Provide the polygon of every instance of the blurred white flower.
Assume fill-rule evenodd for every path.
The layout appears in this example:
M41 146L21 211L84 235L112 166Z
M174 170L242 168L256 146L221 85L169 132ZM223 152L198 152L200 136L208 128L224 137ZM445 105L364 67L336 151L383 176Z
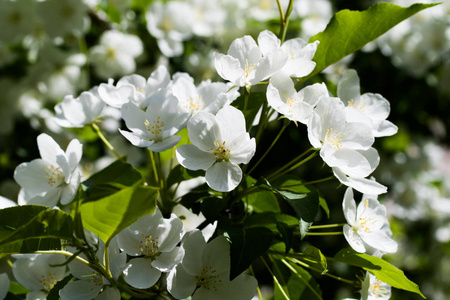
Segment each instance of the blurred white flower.
M24 202L30 204L38 204L53 207L59 202L63 205L70 203L74 198L80 183L80 172L78 167L82 154L82 145L79 141L75 139L70 142L65 153L60 147L51 137L46 134L40 134L37 138L37 142L41 159L36 159L28 163L23 163L16 167L14 174L14 178L22 188L21 192Z
M301 35L303 38L308 40L309 38L325 29L333 14L332 9L332 3L328 0L296 0L294 3L294 9L298 16L302 18L301 25Z
M182 243L182 247L185 251L185 255L181 263L169 273L167 280L167 288L170 294L177 299L184 299L192 295L192 300L227 300L231 299L240 300L247 300L252 298L256 292L257 282L255 278L248 275L242 274L230 281L230 246L226 239L223 235L217 237L209 243L207 243L199 230L186 233Z
M182 145L176 149L176 155L180 164L188 169L195 170L206 170L206 182L212 189L223 192L227 192L236 188L242 179L242 171L238 164L242 163L247 164L254 155L256 150L256 146L255 139L250 137L246 130L244 114L239 110L231 106L226 106L220 110L216 115L206 112L199 112L189 120L187 127L189 138L192 144Z
M114 30L103 32L98 45L94 46L90 49L89 56L90 60L94 67L96 73L99 77L107 79L111 77L122 76L134 72L136 68L135 58L142 54L143 50L143 45L141 40L137 36L124 33Z
M0 275L0 299L5 299L6 296L8 292L10 285L10 280L7 274L3 273L1 274Z
M104 102L94 94L92 92L86 91L87 92L82 92L78 98L75 98L71 95L65 96L62 102L57 104L55 107L56 117L56 121L60 126L65 127L83 127L94 122L101 114L105 106Z
M37 25L36 10L36 6L37 2L32 0L12 1L0 1L0 40L5 43L12 43L20 41L25 35L31 34Z
M342 203L344 215L348 223L343 228L344 235L349 244L355 251L363 253L366 252L366 244L375 249L387 253L393 253L397 251L398 246L397 242L392 239L383 228L383 225L387 222L386 209L383 205L379 203L375 196L364 195L357 208L354 198L352 188L347 188L344 196L343 205Z
M148 8L146 13L147 27L150 34L157 39L157 42L160 50L165 56L169 57L180 56L183 52L184 49L183 42L192 36L192 22L194 15L190 4L186 2L176 1L171 1L163 3L155 0Z

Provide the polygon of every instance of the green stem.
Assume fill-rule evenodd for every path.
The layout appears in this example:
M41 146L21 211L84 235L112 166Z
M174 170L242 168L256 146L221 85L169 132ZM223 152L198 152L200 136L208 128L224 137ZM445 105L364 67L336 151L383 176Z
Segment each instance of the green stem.
M309 283L297 272L297 270L290 265L285 259L281 259L282 262L295 274L296 274L299 279L303 281L303 282L314 294L318 299L322 299L322 298L317 292L317 291L313 289Z
M114 147L112 146L103 134L100 129L96 123L92 123L92 127L99 137L110 150L115 154L117 158L121 159L121 155L115 151Z
M338 223L340 224L335 224L319 225L311 226L310 229L319 229L332 228L341 227L347 223Z
M47 251L36 251L33 253L42 254L59 254L71 257L73 256L73 253L67 251L59 250L51 250ZM84 259L79 256L76 256L75 259L76 259L82 263L89 267L92 267L93 265L91 263Z
M318 233L314 232L307 232L306 235L313 236L326 236L339 235L343 235L343 232L316 232Z
M280 12L281 10L280 17L281 22L280 35L281 44L283 44L285 40L286 35L289 22L290 13L291 13L293 6L293 0L290 0L284 16L282 14L282 9L279 0L277 0L277 2Z
M288 119L287 118L284 122L283 126L278 134L269 147L263 155L253 166L248 172L247 175L250 175L251 173L261 162L268 154L270 151L274 146L282 134L289 124L290 123Z
M316 149L314 148L310 148L298 156L293 159L285 165L273 173L272 172L271 176L275 176L279 173L282 172L294 164L302 158L307 154L312 151Z
M263 300L263 298L258 284L257 286L257 290L258 296L260 300ZM252 275L252 276L256 278L255 274L251 265L250 265L249 269Z
M317 151L316 151L310 155L306 158L299 162L293 166L282 172L277 174L275 173L268 177L267 180L269 180L269 181L277 178L297 168L308 161L318 155Z
M290 300L289 296L288 296L279 282L277 278L272 271L263 257L261 257L261 259L263 263L266 267L271 275L275 283L278 287L285 298L286 300Z
M109 252L109 243L107 244L105 244L104 257L103 256L104 260L105 268L108 275L108 276L112 277L112 274L110 270Z
M155 159L153 152L153 151L150 150L149 152L150 156L151 164L152 162L153 173L155 177L155 181L158 185L159 183L159 178L158 171L156 166Z
M245 87L244 88L244 101L243 114L245 117L248 105L249 96L250 90L249 92L250 86L249 88ZM247 127L247 131L249 131L251 127L253 122L250 121L252 120L248 120Z
M307 182L305 182L297 184L289 185L278 187L279 188L286 188L300 186L314 184L323 182L328 181L336 178L335 177L334 175L326 178L316 180Z
M300 265L304 267L319 273L334 279L340 281L354 286L358 284L358 282L342 278L338 276L328 273L329 272L323 273L323 271L322 270L315 268L311 266L306 263L294 258L290 257L288 257L288 259L295 263Z

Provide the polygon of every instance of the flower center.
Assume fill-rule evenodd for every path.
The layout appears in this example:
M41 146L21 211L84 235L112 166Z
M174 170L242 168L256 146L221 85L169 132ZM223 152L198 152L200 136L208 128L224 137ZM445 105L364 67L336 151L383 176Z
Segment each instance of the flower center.
M200 275L196 276L197 282L197 286L200 287L204 288L208 290L212 290L216 291L218 290L218 286L222 285L222 281L219 277L216 270L211 267L204 266Z
M326 130L325 139L325 140L328 144L332 145L334 149L338 150L341 149L342 145L342 138L344 134L338 134L338 131L334 130L333 132L333 128L331 128Z
M136 91L140 92L141 93L145 94L145 90L138 87L136 87Z
M197 112L205 107L205 103L204 102L200 96L196 97L198 98L190 98L186 100L187 102L187 104L185 106L186 109L190 111L194 114L198 113Z
M164 122L161 121L159 116L158 115L157 120L152 121L151 123L147 120L146 119L144 123L145 125L149 134L150 134L152 140L156 141L154 142L159 142L163 140L162 136L162 132L165 125Z
M56 273L50 273L50 272L45 275L41 275L41 279L39 280L43 287L45 291L50 291L59 280L56 277Z
M285 49L285 50L288 54L289 55L288 60L294 60L295 58L295 53L293 49Z
M51 165L46 168L44 168L44 170L47 175L48 176L42 176L47 179L48 179L48 184L53 187L54 185L59 186L63 183L65 178L60 167L56 167L52 165Z
M220 162L224 160L227 161L229 161L229 155L230 151L229 149L225 147L225 141L221 144L220 142L216 140L214 144L218 147L214 150L213 148L210 149L214 151L213 152L216 158L216 160Z
M289 108L289 113L292 113L295 105L299 103L302 100L303 96L300 97L302 98L287 97L286 93L281 95L285 98L286 102L287 105L288 103Z
M249 64L248 59L245 60L244 72L244 76L247 77L248 77L251 72L253 71L256 64L257 63L253 64Z
M162 20L161 25L161 29L166 32L167 32L173 29L173 25L171 20L169 19L171 18L166 17Z
M144 255L150 257L154 257L158 255L159 241L158 242L159 237L146 236L142 235L143 239L140 242L140 244L138 248L142 253Z
M102 286L103 284L103 280L101 275L97 274L90 274L92 275L87 275L90 277L86 280L89 282L93 282L95 286Z
M372 229L375 224L377 221L377 220L367 216L364 216L364 213L365 209L368 205L368 200L366 199L364 203L364 209L361 215L357 221L358 221L358 225L356 225L355 230L357 231L361 229L362 230L366 232L372 232Z
M376 298L383 298L387 299L388 296L389 298L390 291L389 293L389 289L386 284L377 279L376 281L371 283L369 289L369 294L370 296L374 296Z
M352 100L348 101L348 107L351 107L355 109L359 110L364 113L366 105L360 100L358 101L359 100L350 99Z

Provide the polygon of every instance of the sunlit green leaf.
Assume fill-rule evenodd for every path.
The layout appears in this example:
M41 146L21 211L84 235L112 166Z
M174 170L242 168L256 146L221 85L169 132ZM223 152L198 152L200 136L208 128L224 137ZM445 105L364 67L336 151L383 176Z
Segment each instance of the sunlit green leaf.
M362 268L368 271L374 275L380 280L396 288L406 290L420 295L425 298L416 284L408 279L403 272L403 271L390 264L384 260L378 257L356 252L352 249L348 248L346 249L342 249L334 258L336 261L341 262Z
M86 202L81 205L80 210L83 224L85 228L95 233L106 243L107 243L118 233L135 222L139 218L143 216L154 212L156 207L156 199L158 194L158 190L154 188L140 185L138 182L136 185L125 188L113 194L95 201Z

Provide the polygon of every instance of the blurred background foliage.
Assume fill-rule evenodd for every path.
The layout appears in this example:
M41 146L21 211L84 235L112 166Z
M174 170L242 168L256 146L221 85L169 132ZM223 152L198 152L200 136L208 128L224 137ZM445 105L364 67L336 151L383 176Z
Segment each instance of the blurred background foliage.
M178 40L166 42L173 48L164 49L161 42L167 35L148 28L154 17L148 15L158 1L146 0L112 0L4 1L0 2L0 196L16 201L19 188L13 179L13 171L19 163L39 157L35 140L40 132L49 132L61 145L78 136L84 143L84 172L86 176L112 161L113 157L89 129L63 130L52 121L54 106L70 93L76 97L82 92L111 78L117 80L127 74L136 73L147 77L160 64L166 65L172 73L187 72L199 82L206 79L219 80L211 60L213 51L225 53L231 41L246 34L254 36L266 28L278 34L279 22L275 0L267 1L214 1L202 7L204 13L213 15L200 25L212 31L191 30ZM394 238L401 245L397 254L387 256L387 260L403 270L409 278L418 284L428 299L446 300L450 294L450 117L450 3L445 2L429 9L400 24L382 37L313 78L312 82L326 82L330 91L335 94L337 81L344 70L350 68L357 70L361 84L361 94L368 92L381 94L392 103L389 120L400 128L395 136L378 139L375 147L380 152L381 162L374 176L389 188L389 192L378 199L387 206ZM342 9L363 10L376 3L370 0L358 1L296 0L286 38L301 37L307 39L322 30L334 12ZM265 163L256 168L253 177L267 176L274 166L288 161L309 147L305 127L291 124ZM330 208L330 220L323 214L318 217L317 224L344 222L341 206L344 189L336 180L318 185ZM126 153L133 164L143 167L147 159L144 152L127 144L110 123L105 122L104 129L119 152ZM304 248L309 244L319 245L324 255L331 256L347 244L344 237L308 237L297 247ZM322 288L324 299L340 299L353 296L351 290L337 281L324 281L314 274ZM330 176L330 170L315 159L295 175L312 180ZM120 62L98 58L93 48L107 44L106 57L123 48L135 66L122 66ZM139 38L124 46L121 39L102 40L103 34L111 30ZM262 148L268 147L282 126L281 122L273 122L261 143ZM417 299L421 297L393 289L392 299ZM331 267L344 277L352 273L346 266L338 264ZM132 43L143 48L138 55L129 54ZM404 6L411 5L415 1L401 0L391 2ZM199 7L201 1L184 1L193 7ZM270 283L271 278L257 278L262 282ZM158 3L166 7L173 0ZM174 13L167 9L161 15Z

